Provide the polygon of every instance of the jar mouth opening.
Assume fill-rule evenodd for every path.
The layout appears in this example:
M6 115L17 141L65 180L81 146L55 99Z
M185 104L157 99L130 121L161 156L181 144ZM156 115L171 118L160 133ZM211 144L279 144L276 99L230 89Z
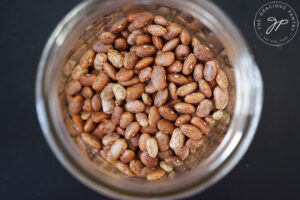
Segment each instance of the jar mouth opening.
M147 183L148 192L138 183L129 183L117 178L115 181L119 186L110 184L104 180L111 178L102 173L102 177L97 177L94 172L87 172L86 168L80 160L85 158L76 158L78 149L73 147L66 147L63 141L72 140L59 134L61 128L54 122L51 110L52 103L48 101L49 97L46 77L51 72L50 67L54 62L55 58L60 52L59 48L67 37L71 29L79 23L79 20L86 16L91 12L96 12L94 7L100 3L94 0L83 2L73 9L60 23L56 28L49 40L44 50L39 66L36 82L36 107L39 120L47 141L57 157L69 171L87 185L96 190L111 196L122 198L126 197L147 198L151 193L153 197L169 198L174 195L186 196L202 190L211 185L228 173L236 164L240 159L247 149L252 139L260 116L262 100L262 85L260 76L250 55L248 48L237 29L223 12L212 3L207 1L197 2L173 0L168 0L163 3L157 0L151 2L151 4L165 5L171 7L177 7L183 10L189 10L190 14L197 18L213 32L216 34L228 51L231 62L234 67L235 71L236 87L237 97L232 121L224 139L214 152L204 161L199 165L197 170L192 170L185 176L178 177L172 180L166 180L173 188L168 191L152 191L167 183L163 181L159 182ZM145 4L149 3L148 1L125 0L117 2L119 7L134 3ZM105 7L113 3L106 0L98 11L105 11ZM128 185L123 190L120 186L124 183L133 185L137 190ZM254 80L256 83L252 85L248 84ZM113 195L111 191L115 192Z

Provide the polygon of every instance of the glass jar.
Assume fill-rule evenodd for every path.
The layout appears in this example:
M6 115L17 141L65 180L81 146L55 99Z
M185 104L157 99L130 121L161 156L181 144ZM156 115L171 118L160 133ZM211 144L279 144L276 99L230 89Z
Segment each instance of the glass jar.
M223 177L237 164L248 148L253 138L259 119L262 107L263 89L261 75L243 38L236 27L226 15L212 2L203 0L186 1L176 0L108 0L102 1L96 0L84 1L74 8L58 25L49 39L44 49L39 65L36 82L36 107L39 121L46 139L52 150L61 163L77 178L83 183L96 191L115 198L143 199L152 198L171 199L185 197L201 191L215 183ZM97 32L113 19L133 10L138 10L142 7L164 13L165 8L159 9L161 6L179 9L181 14L177 15L175 9L169 10L171 17L183 24L189 24L186 28L193 29L199 40L209 41L210 48L228 58L232 67L226 71L231 85L230 94L231 98L227 111L228 115L223 121L221 128L222 134L216 135L210 142L206 149L201 151L207 152L203 158L196 158L185 167L189 168L184 175L153 182L149 182L140 179L121 176L111 166L104 164L97 166L82 153L69 135L73 133L69 125L70 121L66 116L63 91L65 83L78 58L94 39ZM109 16L105 16L118 9L120 11Z

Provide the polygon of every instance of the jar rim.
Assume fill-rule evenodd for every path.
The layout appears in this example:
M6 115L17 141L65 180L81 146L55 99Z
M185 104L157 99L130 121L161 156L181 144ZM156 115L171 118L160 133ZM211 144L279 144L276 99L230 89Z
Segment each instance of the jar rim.
M202 164L208 170L199 175L192 172L189 176L182 177L187 181L190 176L198 176L198 180L191 181L183 187L167 193L163 191L154 195L164 198L184 197L203 190L216 182L224 176L237 164L248 148L253 138L255 130L258 124L262 107L263 89L261 77L257 67L252 58L247 45L236 27L226 15L215 5L209 1L193 1L167 0L164 4L176 5L186 9L190 9L190 13L195 17L199 18L201 10L201 16L205 16L201 21L214 32L222 30L224 33L223 38L219 38L226 47L233 37L237 50L243 55L240 59L240 64L243 64L243 71L237 70L235 74L236 82L240 81L236 88L237 96L242 97L236 99L236 105L231 125L223 141L217 148ZM45 47L39 64L36 81L36 108L39 121L45 137L53 152L63 165L66 168L76 177L91 188L97 191L113 197L122 198L126 197L135 198L149 198L148 194L136 196L130 191L124 190L102 181L101 182L83 168L82 163L78 163L78 159L75 158L70 149L65 148L55 124L53 123L51 115L51 102L48 102L48 96L45 85L46 68L49 68L63 40L71 29L82 17L86 16L90 7L100 3L96 0L82 2L72 10L66 16L58 25L50 37ZM148 1L138 0L124 0L122 4L135 3L149 3ZM107 5L114 3L116 1L103 1ZM150 4L158 4L159 0L153 0ZM255 80L253 84L245 83L245 80L251 81ZM209 19L213 22L204 21ZM237 109L240 109L238 116ZM246 96L245 91L249 91ZM238 53L233 51L232 53Z

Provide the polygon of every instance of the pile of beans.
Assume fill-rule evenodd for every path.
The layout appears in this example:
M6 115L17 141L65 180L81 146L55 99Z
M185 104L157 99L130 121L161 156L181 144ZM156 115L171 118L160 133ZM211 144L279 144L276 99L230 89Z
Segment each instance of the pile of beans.
M223 111L228 103L228 82L225 72L220 68L219 63L210 49L203 45L186 30L178 24L169 22L162 16L154 16L149 11L131 14L115 21L106 31L100 34L98 40L82 56L78 65L73 69L70 80L66 85L65 90L69 113L72 117L73 125L79 134L78 138L95 154L99 155L111 163L128 176L144 177L148 180L158 180L181 165L188 156L196 152L203 142L203 138L208 135L213 124L222 117Z

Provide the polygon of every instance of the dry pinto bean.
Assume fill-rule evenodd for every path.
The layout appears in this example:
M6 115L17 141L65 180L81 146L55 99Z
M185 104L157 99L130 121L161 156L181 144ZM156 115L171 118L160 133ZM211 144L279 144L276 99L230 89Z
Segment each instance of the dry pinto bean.
M166 134L161 131L160 131L155 134L157 135L155 135L159 150L162 151L167 151L169 148L169 142L170 140L169 135Z
M140 159L144 165L150 168L153 168L157 166L158 164L158 158L156 157L151 157L148 153L144 151L144 153L143 151L140 155Z
M123 55L116 50L112 49L109 49L107 55L108 59L112 65L118 68L122 68L124 64L124 59Z
M109 114L107 114L103 112L94 112L91 114L91 118L93 122L98 123L111 118L111 115Z
M146 127L150 124L148 124L148 120L146 114L144 113L138 113L135 115L137 122L141 125L139 126Z
M145 34L138 34L136 38L136 44L139 45L149 44L151 41L151 37Z
M185 160L188 156L189 154L189 147L188 147L185 145L180 148L181 149L175 150L175 155L178 156L181 160Z
M183 161L179 158L175 156L170 156L166 158L165 161L167 164L173 167L178 167L182 165L183 163Z
M85 52L82 56L80 60L80 66L83 68L87 68L94 62L95 52L93 50L89 50Z
M133 101L128 101L125 106L127 110L128 111L134 113L139 113L144 111L145 109L145 105L142 101L138 100L131 100Z
M169 89L170 97L173 99L177 99L177 88L175 84L174 83L170 83L169 85Z
M72 79L78 80L76 79L78 79L83 75L88 73L88 69L84 68L81 67L81 65L77 65L74 69L71 75Z
M113 49L113 45L111 44L104 44L100 41L96 41L95 43L94 41L92 48L95 52L100 53L106 53L109 51L107 50Z
M191 116L187 114L185 114L180 116L176 119L175 124L178 128L179 127L183 124L189 123L191 118Z
M182 63L180 61L176 60L177 61L173 62L174 63L170 65L167 69L168 73L177 73L181 72L183 64L182 66Z
M109 63L104 63L103 66L103 68L105 72L111 79L116 80L116 71L114 67Z
M126 128L134 119L134 117L132 113L128 112L124 112L121 116L120 120L120 124L119 122L121 128Z
M159 50L161 50L163 46L163 42L161 38L161 37L156 36L152 35L152 42L155 48Z
M113 92L116 99L117 100L124 100L126 97L126 89L122 86L119 84L113 84L112 89Z
M211 111L213 107L212 101L208 100L209 99L205 99L203 100L202 100L197 108L196 113L196 115L200 117L204 117L208 115Z
M170 23L172 24L168 25L166 29L167 29L167 33L164 35L163 36L164 39L169 40L170 40L176 37L181 33L182 29L183 28L179 25L175 23Z
M164 171L169 172L173 171L173 167L168 165L165 161L161 161L160 164L160 166Z
M188 124L184 124L180 126L180 129L181 133L192 139L197 140L201 139L202 135L201 131L196 127L194 125Z
M102 141L101 139L103 145L105 146L112 145L116 140L120 138L120 135L116 133L111 133L113 134L108 134L104 136L103 135Z
M201 64L197 64L195 67L193 74L193 77L196 82L199 82L203 77L203 65Z
M171 40L167 42L166 42L162 49L163 52L166 52L174 50L178 45L180 41L180 40L179 38L175 38Z
M220 88L225 89L228 87L228 81L227 77L225 73L222 69L219 68L217 71L216 81Z
M217 85L217 82L214 80L210 81L208 81L208 83L211 89L214 90L214 89Z
M160 179L165 175L165 171L162 169L158 168L153 170L147 175L147 180L150 181L155 181Z
M178 115L172 108L164 106L162 106L158 108L158 111L160 115L161 116L165 119L171 121L175 121L177 119Z
M146 148L148 153L150 157L155 158L157 156L158 152L158 146L157 142L155 138L150 137L150 139L149 137L146 141Z
M183 67L182 72L184 75L188 75L192 73L197 63L197 59L195 55L192 53L190 53L185 60L183 64Z
M154 17L154 23L162 26L166 26L167 24L167 20L162 16L158 15Z
M180 74L168 74L167 76L167 80L170 82L172 82L178 85L183 85L189 83L189 81L184 75Z
M146 25L152 20L153 16L153 14L149 12L146 12L142 13L138 15L133 19L132 24L135 28L141 28Z
M197 148L201 147L201 146L204 142L203 136L200 140L196 140L190 139L187 140L186 145L189 149L189 150L191 153L195 153Z
M145 82L151 78L152 69L151 67L147 67L139 71L138 78L139 76L139 81L141 82Z
M127 93L126 91L127 96L127 100L128 99L132 100L140 98L145 90L145 85L142 83L138 83L138 84L127 88Z
M82 111L80 116L81 116L82 121L83 120L87 120L89 117L90 119L90 117L92 113L87 111Z
M81 92L82 96L87 99L89 99L93 97L93 90L89 87L84 87Z
M123 51L127 49L128 49L128 45L126 40L123 38L119 38L115 40L115 48L118 50Z
M133 70L128 69L124 68L120 69L116 74L116 79L119 81L126 81L130 80L133 76L134 74Z
M138 35L143 33L142 30L138 29L140 30L135 30L129 35L127 39L127 43L131 45L135 45L136 43L136 39Z
M80 91L82 87L79 81L77 80L72 80L70 81L66 84L65 91L67 95L73 95Z
M157 36L162 36L167 33L166 27L165 29L163 26L157 25L149 25L147 28L148 32L152 35Z
M153 127L156 127L158 120L159 122L160 117L157 107L153 106L150 108L149 116L148 117L149 125Z
M99 40L104 44L110 44L114 43L114 42L116 39L116 35L110 32L102 32L99 37Z
M107 73L101 72L96 76L96 77L93 82L92 84L92 88L96 91L101 91L109 81L111 79L105 74Z
M145 104L149 106L153 105L152 104L152 100L149 94L145 93L142 94L142 99Z
M134 174L130 169L128 165L123 163L119 161L116 161L114 164L115 167L120 171L126 175L131 177L135 175Z
M205 62L211 60L213 57L214 56L212 51L207 47L201 44L196 44L195 46L194 44L193 52L198 59L203 62Z
M94 148L98 150L102 149L101 148L101 144L98 139L94 136L88 133L83 133L82 132L81 137L84 142L85 143L92 148Z
M157 124L157 126L159 130L167 133L172 134L172 133L175 128L174 124L173 123L169 121L164 119L160 119Z
M73 115L72 118L72 120L74 124L74 126L77 132L82 133L83 131L84 122L83 121L80 115Z
M145 88L145 92L149 94L152 94L157 92L157 91L153 85L151 81Z
M208 134L208 133L210 129L209 125L204 121L200 118L196 116L194 116L193 118L192 116L191 123L191 124L199 128L204 134Z
M155 64L161 66L169 66L174 62L175 58L175 56L173 52L162 52L162 53L156 56L155 60Z
M108 114L112 114L114 106L114 101L113 99L107 100L102 99L101 101L102 103L102 108L103 112Z
M123 111L122 107L118 106L115 106L113 110L112 117L111 115L111 120L114 124L118 125L120 123L120 119L123 112Z
M170 149L166 151L160 151L158 154L158 158L161 160L163 160L173 155L174 154L172 150Z
M127 69L133 69L135 65L138 60L138 56L136 56L135 52L132 51L130 52L125 53L124 60L124 67Z
M219 63L218 61L214 59L214 60L209 61L205 63L204 72L203 70L204 77L206 81L210 81L214 80L217 74L217 71L219 67Z
M167 103L167 106L174 109L175 104L182 102L182 100L180 99L176 99L174 100L173 100Z
M138 69L142 69L150 65L154 62L154 58L152 57L145 57L141 59L136 63L135 68Z
M130 166L130 170L136 175L138 176L142 176L141 172L144 166L142 162L139 160L131 160L129 166Z
M215 111L212 115L213 119L216 120L220 120L221 119L223 115L223 111L222 110L219 110Z
M94 111L99 111L102 107L102 105L99 93L97 93L92 97L91 102L91 104Z
M182 86L177 89L177 95L180 96L185 96L190 94L194 92L197 88L197 83L193 82L194 83L189 83Z
M213 125L215 125L216 122L210 114L204 117L204 118L207 123Z
M102 100L109 100L113 98L114 96L113 89L112 89L114 84L112 83L108 83L103 89L100 94L100 96Z
M181 132L179 128L175 128L173 132L171 137L169 145L171 149L175 150L179 150L184 144L184 141L185 137Z
M139 145L139 141L140 135L138 134L137 133L134 137L130 138L130 144L135 147L138 147Z
M72 114L78 114L82 109L83 103L84 105L84 101L83 97L78 95L78 96L73 97L69 103L68 108L68 109L70 113L70 114L74 115Z
M165 89L160 91L159 90L155 96L154 103L154 105L158 107L161 106L166 103L166 102L168 98L168 90L167 88Z
M154 46L152 45L139 45L136 50L136 55L140 57L146 57L154 55L156 52L156 50Z
M154 66L152 71L151 78L151 82L156 90L160 91L161 90L165 89L166 87L166 72L164 68L160 66Z
M82 109L83 111L92 112L93 111L91 103L91 99L86 99L84 102Z
M190 94L186 96L185 95L184 101L188 103L195 104L200 103L204 98L205 100L205 96L201 93L199 92L195 92L195 93Z
M120 127L117 127L116 130L117 133L124 136L125 135L125 131Z
M180 36L181 43L185 45L189 45L190 41L191 41L191 37L189 33L185 28L181 33Z
M137 76L134 76L134 77L126 81L118 81L119 84L123 86L131 86L136 84L139 83L139 80Z
M114 21L114 25L113 23L110 29L110 32L116 33L120 32L124 30L127 24L127 18L123 17L125 18L118 19L115 23Z
M139 146L140 150L145 151L147 151L146 141L150 138L152 137L147 133L142 133L139 138Z
M120 159L123 163L129 163L133 160L135 156L135 152L131 150L125 150L121 156Z
M88 133L92 132L95 128L96 126L92 120L90 119L88 119L85 123L84 128L84 132Z
M125 139L119 138L121 139L117 139L112 145L108 153L109 158L112 160L117 160L126 149L127 147L127 143Z
M188 56L190 52L190 48L188 46L181 44L177 46L175 50L176 59L183 61L184 60L186 56Z
M221 89L221 88L217 86L214 90L214 99L215 105L217 109L223 109L227 106L229 97L228 98L228 94L227 89Z
M175 104L174 108L175 108L176 111L182 113L187 114L191 114L195 113L195 108L192 104L186 103L182 103L184 102Z
M83 74L85 75L81 75L79 79L78 79L81 84L81 85L86 86L92 86L92 84L94 80L96 77L96 75L92 74Z
M210 98L212 95L212 91L208 83L203 79L202 78L199 82L199 88L202 93L208 98Z
M100 130L105 133L108 134L110 134L114 132L116 128L116 126L111 120L107 120L103 122L100 124Z

